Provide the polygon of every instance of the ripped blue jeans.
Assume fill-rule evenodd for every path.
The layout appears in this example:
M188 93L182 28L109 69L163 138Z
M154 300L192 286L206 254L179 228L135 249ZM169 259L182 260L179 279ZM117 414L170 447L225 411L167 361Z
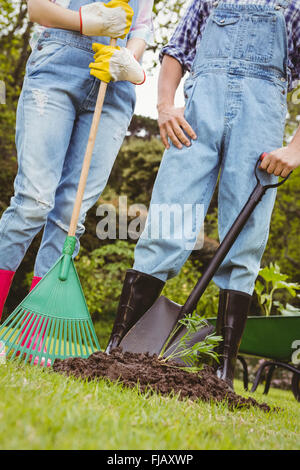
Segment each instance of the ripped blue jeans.
M99 86L99 81L90 75L88 66L94 57L89 38L65 31L46 30L30 57L27 66L25 79L17 110L16 135L16 143L18 156L18 171L14 185L14 195L0 222L0 269L15 271L21 262L31 242L38 232L44 228L43 239L35 262L35 276L43 277L60 255L71 217L83 159L85 152ZM128 82L109 83L99 128L76 235L77 241L75 256L79 249L79 239L84 231L84 223L86 212L95 204L104 188L114 162L127 131L135 105L135 93L134 86Z

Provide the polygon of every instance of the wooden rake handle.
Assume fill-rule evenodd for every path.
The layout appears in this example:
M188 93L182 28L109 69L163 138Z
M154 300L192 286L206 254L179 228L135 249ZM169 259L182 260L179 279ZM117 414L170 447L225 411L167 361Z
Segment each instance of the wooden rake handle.
M96 138L100 120L102 112L103 106L108 84L105 82L101 82L99 89L97 100L94 113L89 136L86 152L84 157L82 169L78 187L71 220L68 235L72 237L75 236L78 222L85 189L87 180L95 143ZM112 38L110 42L110 46L115 47L116 43L116 39Z

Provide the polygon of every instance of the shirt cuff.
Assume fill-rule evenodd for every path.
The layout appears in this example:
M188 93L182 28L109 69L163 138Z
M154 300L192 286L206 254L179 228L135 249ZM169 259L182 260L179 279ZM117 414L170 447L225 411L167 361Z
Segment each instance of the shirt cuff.
M164 47L163 47L160 53L159 58L160 62L162 62L163 58L164 55L168 55L172 57L178 61L181 65L183 70L183 75L186 71L190 71L191 65L188 60L188 59L184 53L177 47L170 44Z

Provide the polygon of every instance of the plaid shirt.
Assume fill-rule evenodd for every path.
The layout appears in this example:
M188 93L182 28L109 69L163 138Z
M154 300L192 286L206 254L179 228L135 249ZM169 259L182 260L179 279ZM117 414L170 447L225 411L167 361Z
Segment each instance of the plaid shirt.
M166 53L179 61L182 66L184 72L190 70L195 57L197 44L201 39L206 24L211 11L214 7L214 0L192 0L185 14L181 20L169 42L162 50L160 54L160 61ZM289 87L290 90L297 86L300 79L300 0L290 0L288 7L284 9L284 14L286 22L288 39L288 65ZM272 5L277 5L276 0L260 0L252 1L250 3ZM230 0L230 3L239 3L237 4L249 3L247 0Z

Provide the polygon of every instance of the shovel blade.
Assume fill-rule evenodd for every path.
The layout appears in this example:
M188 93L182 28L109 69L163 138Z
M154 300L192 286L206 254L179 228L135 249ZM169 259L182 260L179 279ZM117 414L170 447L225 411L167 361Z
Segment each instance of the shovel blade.
M68 320L90 320L90 316L84 295L76 269L73 259L70 258L68 265L68 274L63 282L60 278L61 269L65 262L65 255L62 255L59 259L46 275L41 280L38 284L27 296L19 306L27 310L38 313L48 318L54 318Z
M152 355L160 353L169 336L177 322L178 316L181 310L182 306L173 302L162 295L153 305L129 331L123 339L120 344L124 352L127 351L135 353L148 353Z

